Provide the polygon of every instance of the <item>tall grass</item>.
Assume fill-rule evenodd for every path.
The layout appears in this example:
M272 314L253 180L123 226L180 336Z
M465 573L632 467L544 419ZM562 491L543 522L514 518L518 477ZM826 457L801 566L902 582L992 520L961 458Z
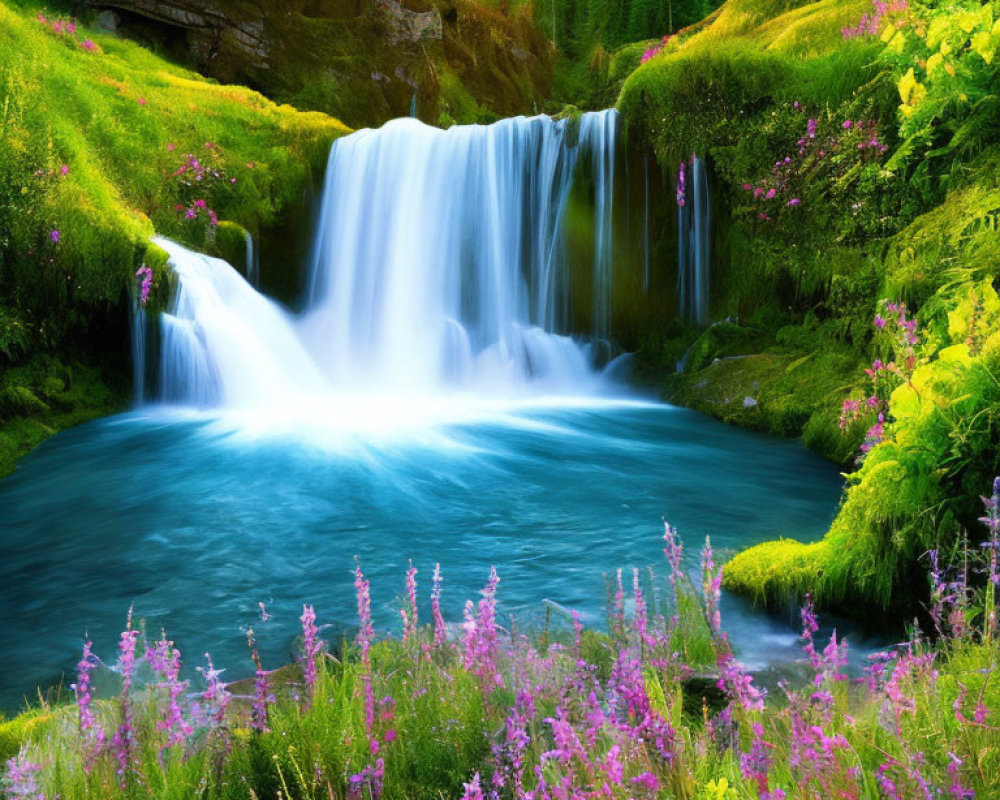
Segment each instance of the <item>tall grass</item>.
M736 800L740 798L990 798L1000 787L1000 690L990 676L999 654L990 605L937 563L932 572L938 627L936 644L914 630L908 640L869 657L860 677L847 677L847 641L821 638L811 603L802 610L803 663L795 678L769 693L737 660L718 616L719 569L706 542L700 583L680 571L680 543L668 525L665 540L670 582L661 604L649 601L639 573L612 578L607 633L584 630L575 617L562 634L528 636L499 628L494 610L501 579L493 572L477 602L468 601L463 623L446 631L411 623L417 605L406 600L403 638L374 639L366 579L357 567L359 635L328 650L308 605L303 612L304 649L296 663L269 672L258 665L257 679L223 683L209 661L200 687L178 680L178 655L169 641L146 643L128 625L114 670L124 679L119 696L94 701L87 686L97 659L86 650L79 669L76 706L39 707L0 727L7 765L2 789L9 798L468 798L683 798L693 800ZM998 495L987 504L990 542L996 541ZM406 584L416 598L416 575L410 571Z

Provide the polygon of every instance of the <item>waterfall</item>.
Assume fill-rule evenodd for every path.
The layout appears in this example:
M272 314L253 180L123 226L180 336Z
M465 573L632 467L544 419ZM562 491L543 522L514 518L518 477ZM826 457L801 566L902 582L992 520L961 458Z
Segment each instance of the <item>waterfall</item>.
M133 375L133 404L137 406L142 405L145 399L146 367L147 340L146 333L146 314L145 310L138 301L138 297L133 296L131 306L131 344Z
M702 160L693 154L689 162L690 179L685 176L683 163L679 177L678 198L678 290L681 317L699 325L707 324L710 282L710 267L711 221L709 191L706 172Z
M294 316L258 292L227 262L191 251L165 239L156 239L156 243L168 252L170 264L178 277L178 289L169 312L162 315L159 382L161 399L171 402L199 405L251 406L287 404L305 395L314 396L323 390L323 379L301 341Z
M583 114L581 121L580 142L590 151L593 167L595 200L594 297L594 312L593 334L599 340L606 340L610 332L611 310L612 251L612 224L615 148L618 116L616 112Z
M394 120L377 130L363 130L337 140L332 146L311 259L305 308L295 316L261 294L226 263L161 240L178 279L178 290L161 324L159 395L165 401L197 405L252 406L285 404L307 396L317 401L329 392L428 393L456 390L486 393L591 393L607 383L597 370L590 342L568 336L572 304L562 222L578 167L589 164L594 182L593 339L607 338L611 322L610 300L612 257L611 229L617 111L586 113L577 122L543 116L505 120L489 126L456 126L443 131L411 119ZM247 240L247 278L257 274L250 261L254 242Z
M245 231L245 273L247 281L254 287L258 287L260 279L259 272L259 254L255 247L253 238L249 231Z

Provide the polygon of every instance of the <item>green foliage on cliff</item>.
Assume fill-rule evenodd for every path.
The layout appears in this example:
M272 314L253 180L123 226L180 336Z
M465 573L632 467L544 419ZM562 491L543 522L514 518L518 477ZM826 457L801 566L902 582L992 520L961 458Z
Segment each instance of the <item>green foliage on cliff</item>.
M867 380L859 368L884 353L869 334L880 298L901 299L918 311L923 335L913 376L890 397L883 442L870 451L849 481L843 505L826 538L810 545L787 540L765 543L737 556L726 568L725 586L771 603L792 601L811 590L820 602L855 614L872 607L911 614L927 596L925 551L934 548L949 556L985 537L978 522L981 495L1000 468L997 452L1000 403L1000 348L992 333L996 328L1000 198L994 184L1000 150L997 3L919 3L892 11L881 21L880 36L842 35L841 28L856 28L868 4L838 0L793 4L730 0L703 29L668 46L627 78L619 101L632 139L654 150L666 171L693 150L709 163L714 175L713 198L735 218L719 240L712 315L735 322L726 342L703 337L692 350L705 367L672 379L673 396L726 419L779 432L803 432L809 445L847 462L866 426L838 430L837 403ZM880 146L863 158L864 141L847 146L860 121ZM783 395L799 415L773 414L765 401Z

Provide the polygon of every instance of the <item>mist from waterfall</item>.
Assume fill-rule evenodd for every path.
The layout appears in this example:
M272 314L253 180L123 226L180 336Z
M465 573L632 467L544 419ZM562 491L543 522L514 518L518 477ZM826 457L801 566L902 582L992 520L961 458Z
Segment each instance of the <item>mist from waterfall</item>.
M239 408L323 402L325 396L344 393L437 395L460 392L484 395L593 394L606 385L589 342L607 337L611 322L612 219L617 112L611 110L558 120L543 116L505 120L489 126L457 126L445 131L406 118L344 137L332 145L310 266L305 308L296 315L261 294L229 264L161 239L179 283L169 311L161 316L158 399L174 404ZM563 220L573 183L582 170L591 177L594 215L592 329L586 340L570 336L572 305ZM247 242L247 278L256 278L252 241Z

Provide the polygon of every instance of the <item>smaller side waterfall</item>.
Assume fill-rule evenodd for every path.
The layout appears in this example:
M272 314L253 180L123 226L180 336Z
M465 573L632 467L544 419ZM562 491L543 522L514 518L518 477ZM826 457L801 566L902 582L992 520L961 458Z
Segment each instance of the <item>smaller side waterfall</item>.
M131 342L133 365L133 404L140 407L145 401L146 364L147 341L146 343L147 321L145 309L138 302L137 298L133 297L131 317Z
M298 337L293 317L275 303L257 292L227 262L191 251L159 237L153 240L169 254L171 266L178 277L178 290L168 313L161 314L160 372L159 376L160 400L199 407L216 405L288 407L305 397L317 395L325 383Z
M611 315L612 241L612 223L615 153L618 119L617 113L592 113L582 115L580 122L580 143L591 153L595 190L594 202L595 236L594 259L594 311L593 334L596 340L606 340L610 331Z
M691 172L688 176L685 163L681 163L678 175L677 199L678 209L678 293L681 317L699 325L707 324L710 281L711 251L711 220L709 190L705 168L700 158L693 153L688 164Z
M260 277L259 274L259 254L256 249L252 235L247 231L245 234L245 274L248 282L255 288L259 288Z

